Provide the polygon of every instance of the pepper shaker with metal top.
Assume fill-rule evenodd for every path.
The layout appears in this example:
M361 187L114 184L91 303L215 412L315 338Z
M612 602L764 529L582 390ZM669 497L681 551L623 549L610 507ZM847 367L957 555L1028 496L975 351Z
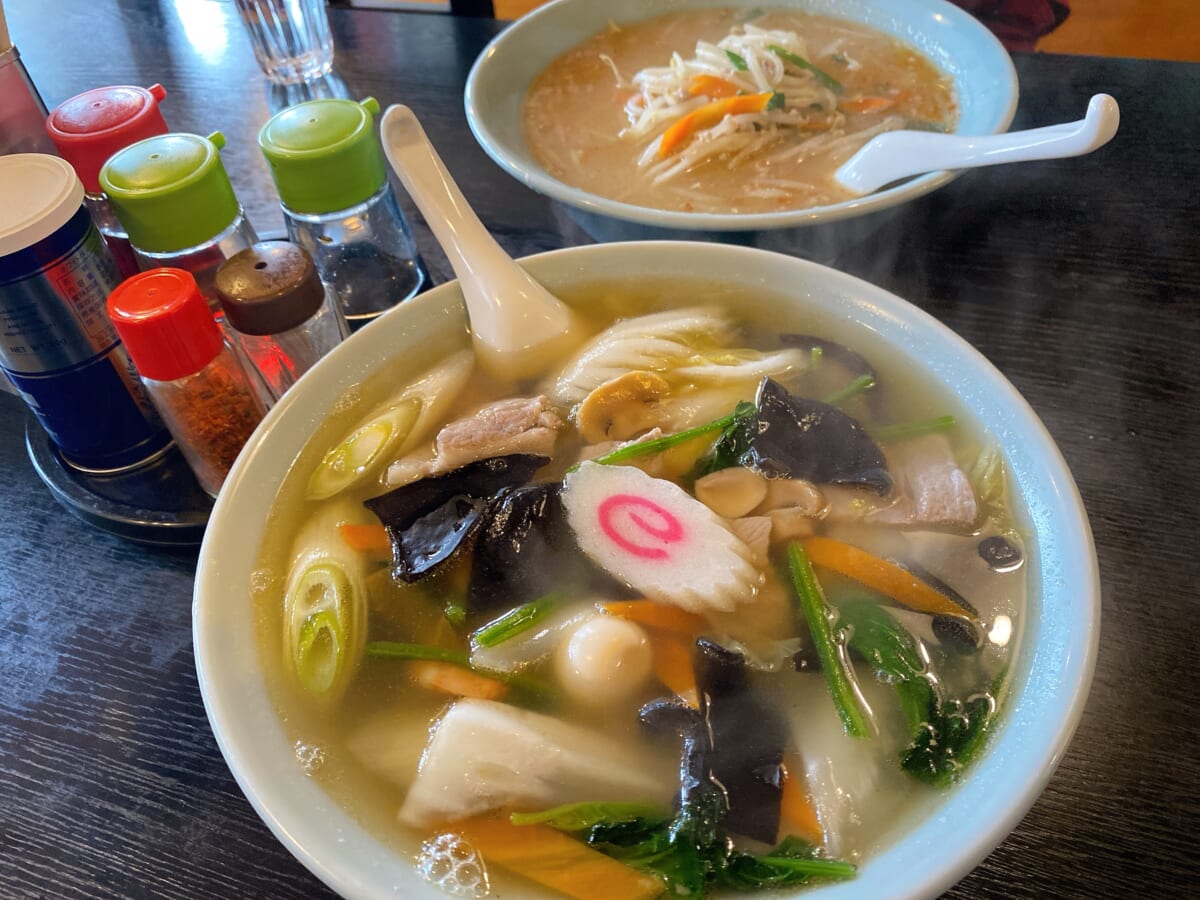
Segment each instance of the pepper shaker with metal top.
M158 105L167 93L159 83L147 89L134 86L109 86L92 89L66 100L51 112L45 122L46 131L62 157L71 164L85 187L85 202L124 279L138 273L139 267L129 243L129 238L109 204L99 179L100 168L115 153L138 141L169 132Z
M214 314L220 311L213 284L217 268L226 260L258 240L235 195L218 150L226 143L219 131L206 137L183 133L171 133L148 138L117 152L101 167L99 180L115 213L125 229L142 270L175 266L193 273Z
M265 414L264 407L249 376L227 342L193 276L183 269L165 268L145 272L126 280L108 297L107 310L152 399L203 489L215 498L239 452Z
M284 241L260 242L237 254L221 266L216 275L216 290L227 321L235 331L234 336L277 400L306 371L349 334L335 295L321 282L310 255L300 246Z
M386 167L372 123L380 105L371 97L359 103L341 99L319 99L298 104L276 114L262 128L258 138L280 195L289 236L311 254L320 273L338 296L344 314L352 327L368 322L396 304L417 294L429 280L386 173Z

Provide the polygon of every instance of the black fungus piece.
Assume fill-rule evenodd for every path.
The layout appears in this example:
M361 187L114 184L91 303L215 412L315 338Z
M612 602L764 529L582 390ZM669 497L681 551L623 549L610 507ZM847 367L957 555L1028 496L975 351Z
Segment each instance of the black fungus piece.
M782 761L789 734L787 724L774 707L763 700L751 685L743 656L703 638L696 642L696 672L703 713L709 724L712 742L709 764L714 779L724 787L728 804L726 827L731 832L766 843L774 843L778 832L783 778Z
M665 732L681 738L680 763L680 793L678 799L678 808L684 809L692 805L698 792L708 789L712 783L709 772L709 757L711 749L707 725L701 712L689 706L678 697L664 697L646 703L639 711L639 720L648 731L661 734Z
M868 361L856 351L839 343L812 335L789 333L780 336L781 345L807 350L819 349L823 358L832 359L842 366L851 377L869 376L875 378L876 372Z
M931 626L935 636L944 647L962 654L968 654L976 651L982 646L983 638L977 624L978 610L955 589L942 580L914 562L896 560L897 564L909 571L962 608L971 618L942 614L933 614Z
M1001 535L995 535L984 539L978 544L978 552L981 558L995 571L1002 573L1012 571L1020 567L1023 561L1021 550Z
M552 482L502 490L486 510L476 543L467 598L467 609L472 612L488 612L515 607L568 585L573 589L602 593L607 596L626 596L629 591L591 561L578 547L561 502L561 482Z
M393 577L406 582L415 581L452 556L474 536L491 501L502 489L523 484L550 460L546 457L526 454L516 454L477 461L442 475L420 480L364 502L386 527L393 545Z
M858 422L835 407L815 400L793 396L777 382L768 378L760 385L756 402L758 410L757 425L749 450L744 454L742 463L770 477L791 477L822 484L867 486L884 496L891 488L892 482L883 453Z

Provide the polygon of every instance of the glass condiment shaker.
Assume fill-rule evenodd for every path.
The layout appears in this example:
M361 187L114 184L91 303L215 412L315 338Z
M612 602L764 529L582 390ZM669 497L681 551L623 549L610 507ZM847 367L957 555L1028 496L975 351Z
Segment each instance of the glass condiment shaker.
M85 188L85 202L124 279L140 271L127 234L110 206L99 178L101 168L110 157L127 146L147 138L169 133L158 104L167 94L159 83L147 89L134 86L109 86L92 89L66 100L52 111L45 121L45 129L61 156L74 167Z
M249 376L227 342L192 274L182 269L161 268L139 274L123 282L108 298L107 310L154 403L204 490L215 498L240 451L266 411Z
M364 324L396 304L417 294L429 280L388 178L385 163L372 123L380 105L371 97L359 103L341 99L318 99L298 104L274 115L262 128L258 138L280 196L290 239L310 252L323 279L331 285L352 328Z
M99 179L112 208L127 233L141 270L172 266L192 272L214 314L221 314L214 286L216 271L224 261L258 241L236 197L218 151L225 144L224 136L217 132L206 137L183 133L171 133L148 138L120 150L102 166Z
M4 26L3 8L0 3L0 155L23 153L54 154L54 147L44 131L46 108L21 59L17 47L11 44Z
M284 241L264 241L235 255L221 266L216 275L216 288L226 319L243 351L277 399L323 356L348 336L348 328L335 295L322 283L310 255L300 246Z

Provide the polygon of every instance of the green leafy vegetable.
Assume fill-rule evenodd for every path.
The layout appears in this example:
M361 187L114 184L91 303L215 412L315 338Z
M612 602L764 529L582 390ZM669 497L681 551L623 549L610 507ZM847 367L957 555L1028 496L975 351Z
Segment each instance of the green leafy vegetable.
M956 426L956 420L954 416L948 415L915 422L873 427L868 429L870 436L877 441L883 442L904 440L947 431Z
M872 375L864 374L856 378L847 385L827 397L824 402L830 405L838 406L875 385L875 379Z
M827 602L803 546L794 541L789 544L787 552L790 572L802 614L810 632L837 710L847 734L861 738L870 735L870 725L854 688L853 677L837 639L834 635Z
M464 605L456 599L451 599L446 601L443 610L446 620L456 627L462 626L466 621L467 615L467 611Z
M737 71L747 71L749 67L745 60L741 55L729 50L724 50L723 52L733 65Z
M462 667L505 683L525 696L528 701L538 704L545 704L555 697L556 691L547 681L527 675L504 673L471 665L470 659L466 653L427 645L386 641L367 642L364 652L366 657L373 659L437 661Z
M836 94L842 94L844 89L841 83L830 75L801 57L778 45L769 45L768 49L787 63L812 73L820 83Z
M723 469L739 465L742 455L749 449L757 414L757 407L752 402L742 401L736 407L729 423L717 438L712 447L697 463L692 473L693 480Z
M647 441L626 445L593 460L597 464L609 465L623 462L629 459L661 452L715 431L723 431L736 422L738 413L736 412L702 425L678 433Z
M554 592L545 596L516 608L510 610L473 633L471 637L472 646L490 648L505 642L528 630L548 615L562 598L560 592Z
M947 133L949 129L943 123L922 119L909 119L906 125L907 129L939 133Z
M660 824L671 817L653 805L631 802L581 802L563 805L539 812L523 813L515 812L510 815L510 823L519 826L541 824L563 831L572 832L585 831L602 824L612 825L643 822L652 825Z
M915 778L940 787L953 782L976 755L982 745L993 718L994 700L988 695L975 696L965 701L945 700L922 659L913 636L882 607L869 599L841 603L839 625L846 626L851 635L849 647L871 665L878 680L893 686L913 736L911 743L900 753L901 767Z
M768 112L785 108L786 99L784 94L779 92L773 92L763 110Z

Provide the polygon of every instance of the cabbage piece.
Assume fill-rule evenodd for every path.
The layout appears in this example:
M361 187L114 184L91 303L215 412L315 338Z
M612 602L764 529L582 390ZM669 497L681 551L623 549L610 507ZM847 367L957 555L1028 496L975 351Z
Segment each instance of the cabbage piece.
M733 322L715 307L693 307L625 319L615 323L585 345L564 367L546 392L564 406L571 406L582 401L588 393L613 378L634 370L663 370L687 359L702 347L713 348L727 345L736 332Z
M403 823L420 828L448 821L455 821L496 809L539 810L568 803L636 801L667 807L678 784L671 774L671 761L634 749L629 743L585 727L492 701L468 699L456 701L434 726L415 781L398 815Z
M372 520L358 503L340 500L325 504L311 517L296 539L284 597L283 651L286 669L293 674L308 694L327 700L337 699L351 681L361 661L366 634L366 578L367 555L351 550L341 538L338 529L342 523L367 524Z
M307 493L310 499L328 498L371 477L385 463L408 451L441 421L467 382L474 364L474 355L469 349L452 354L411 384L383 410L361 424L329 450L310 477Z

